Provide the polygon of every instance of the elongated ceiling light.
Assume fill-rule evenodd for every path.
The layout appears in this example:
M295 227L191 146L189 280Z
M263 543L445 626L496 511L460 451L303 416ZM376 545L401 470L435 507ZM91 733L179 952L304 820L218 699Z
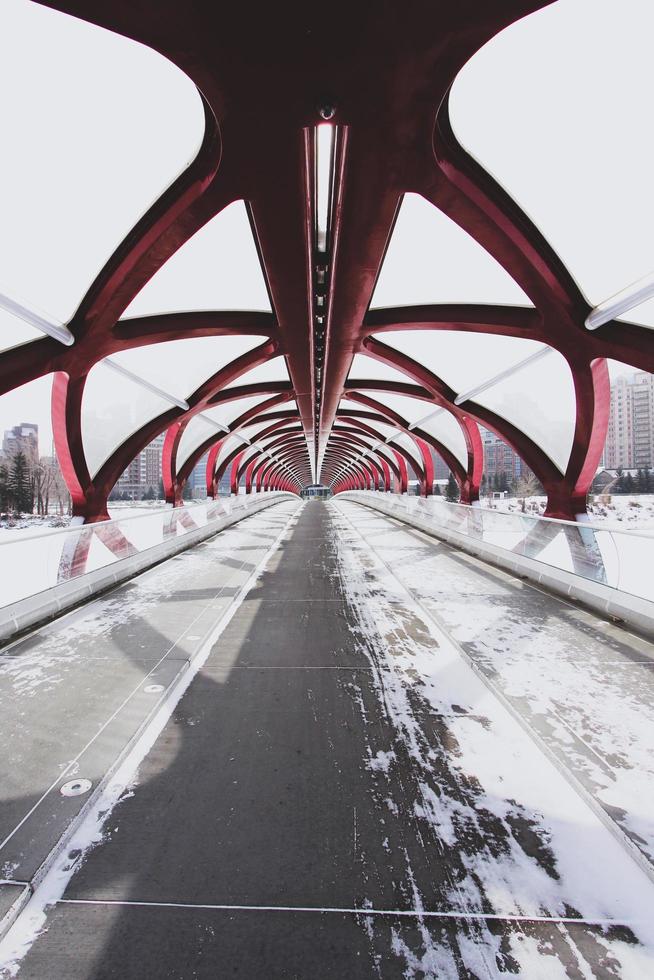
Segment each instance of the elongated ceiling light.
M551 353L553 349L548 346L544 346L537 351L533 353L526 358L499 373L490 379L480 384L473 388L458 395L454 400L454 404L458 406L467 401L473 398L511 376L526 367L540 360Z
M159 388L125 368L107 356L102 363L108 366L117 373L118 373L147 390L185 411L189 410L189 406L188 402L173 395Z
M228 433L230 431L229 428L221 423L214 420L206 414L202 413L198 413L197 418L207 423L218 430L224 433Z
M598 305L589 313L585 321L585 325L588 330L594 330L654 297L654 271L631 284Z
M309 449L313 484L318 483L322 461L318 459L320 443L320 426L326 337L329 260L328 254L330 246L332 201L334 192L335 150L335 126L326 121L317 125L314 132L314 198L313 202L315 249L312 275L313 279L312 292L312 378L314 402L313 409L313 451ZM335 109L331 106L323 106L319 112L323 120L332 119Z
M64 324L44 314L31 309L5 294L0 293L0 308L22 320L34 328L67 346L73 345L75 341L74 335Z
M436 417L440 414L446 410L442 407L440 407L413 423L408 426L408 429L411 430L422 427L424 423L431 420Z
M316 189L316 245L319 252L327 252L331 200L334 171L333 151L334 147L334 126L329 123L322 123L316 127L315 157L316 161L315 175Z

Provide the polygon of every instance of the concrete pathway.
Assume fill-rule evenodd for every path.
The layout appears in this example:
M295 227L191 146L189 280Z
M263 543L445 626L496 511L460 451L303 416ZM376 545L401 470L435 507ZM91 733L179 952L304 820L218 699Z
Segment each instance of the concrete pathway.
M44 863L87 803L88 795L63 796L61 788L81 777L96 787L119 762L124 751L154 715L172 687L180 680L265 556L298 505L287 502L253 516L190 551L178 555L106 594L0 650L0 876L0 919L41 874Z
M280 543L167 720L114 809L108 798L43 883L41 897L57 898L42 922L28 909L4 949L23 939L28 952L12 968L22 980L92 980L146 978L330 978L583 977L645 977L654 968L654 937L649 933L654 886L637 862L488 684L438 621L370 544L382 545L397 529L370 525L371 513L353 505L312 501L297 511ZM162 595L152 599L147 626L177 615ZM420 581L447 589L447 572L429 571ZM191 551L186 569L189 588L199 599ZM124 635L125 650L140 650L140 631ZM31 945L33 924L46 927Z

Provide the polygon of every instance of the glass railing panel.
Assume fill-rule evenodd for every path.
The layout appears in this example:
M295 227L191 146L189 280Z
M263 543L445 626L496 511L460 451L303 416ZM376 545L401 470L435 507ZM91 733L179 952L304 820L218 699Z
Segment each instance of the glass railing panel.
M229 516L247 512L262 497L253 493L196 503L177 508L157 508L140 515L118 516L109 521L30 533L8 530L0 533L0 575L3 585L0 595L0 609L60 584L71 581L132 556L143 553L173 538L180 538ZM266 500L287 495L281 492L265 494Z
M654 557L654 532L646 530L630 530L582 522L560 521L517 513L506 513L481 507L450 503L438 497L424 498L408 495L375 494L375 503L391 514L418 519L439 529L463 534L517 555L537 561L550 568L573 574L647 600L654 601L654 577L651 573ZM356 496L372 497L372 491L356 491Z

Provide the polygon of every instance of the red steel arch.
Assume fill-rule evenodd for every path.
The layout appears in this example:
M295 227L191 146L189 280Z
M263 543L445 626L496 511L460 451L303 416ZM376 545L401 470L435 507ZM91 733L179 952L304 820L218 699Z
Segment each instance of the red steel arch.
M387 489L392 471L405 490L407 455L392 445L395 468L377 452L351 465L360 476L345 479L338 475L356 440L340 428L344 420L363 437L378 415L410 435L420 455L422 492L430 493L431 448L441 455L459 482L464 502L477 499L483 463L478 421L508 442L534 471L547 491L549 516L576 517L585 507L585 497L603 448L609 409L608 357L654 373L654 345L651 330L622 321L589 333L583 325L590 308L563 262L509 194L456 142L449 116L449 89L461 68L494 34L547 4L550 0L499 0L495 3L441 4L417 0L408 15L394 2L373 6L335 0L328 11L293 0L282 7L260 5L254 18L243 5L185 5L169 0L156 4L108 4L102 0L45 0L44 5L86 20L155 49L185 72L202 92L206 131L197 157L135 224L97 275L68 325L75 345L65 348L49 337L0 353L0 394L54 372L52 407L57 454L73 498L74 513L88 521L106 518L108 492L132 458L159 433L167 430L163 475L167 499L177 504L192 467L208 451L207 490L216 493L215 465L222 437L205 441L178 470L176 456L181 436L193 415L234 395L231 386L251 368L281 353L286 358L291 384L255 390L271 394L267 407L283 413L283 401L294 399L298 414L270 416L271 424L293 417L302 422L302 438L280 428L265 432L271 449L292 460L300 484L336 478L335 490L380 472ZM564 473L516 426L472 401L459 407L445 381L383 342L383 333L393 330L453 330L532 339L549 345L567 360L574 384L576 411L572 449ZM188 398L189 412L174 407L146 423L122 443L91 479L85 458L81 426L83 387L94 364L118 351L178 339L222 335L262 335L267 342L217 372ZM405 193L420 194L467 232L496 259L532 301L534 309L492 305L456 304L368 310L400 202ZM121 320L125 310L159 268L208 221L238 199L246 202L271 299L272 313L209 310ZM333 93L339 130L329 248L324 255L314 245L313 134L326 88ZM465 467L428 433L409 426L383 406L383 392L406 393L447 409L459 423L468 450ZM354 354L364 353L405 373L408 382L347 381ZM252 489L286 481L275 463L248 460L234 475ZM362 413L351 417L338 409L344 393L362 405ZM267 413L262 405L246 419L234 419L234 432ZM324 453L323 474L316 472L316 452ZM375 37L375 44L352 44L356 38Z

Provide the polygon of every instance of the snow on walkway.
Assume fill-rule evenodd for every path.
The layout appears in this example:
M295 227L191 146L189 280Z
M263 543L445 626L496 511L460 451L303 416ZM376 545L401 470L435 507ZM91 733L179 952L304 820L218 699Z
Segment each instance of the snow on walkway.
M465 662L455 645L413 598L389 568L368 546L383 542L383 528L365 528L365 540L357 529L365 525L365 511L350 502L334 502L336 541L344 590L360 625L354 628L354 640L367 654L376 673L378 690L396 729L398 745L421 774L421 797L414 810L426 836L434 836L453 871L451 885L443 895L444 907L461 915L572 917L615 926L595 935L596 948L575 940L575 930L561 924L559 931L578 964L579 976L617 976L640 980L654 971L654 885L499 700ZM485 951L478 943L460 947L465 966L476 975L486 975L480 963L514 962L524 978L566 976L549 943L519 931L497 935L487 923ZM419 961L397 933L397 955L406 955L406 977L458 975L452 951L431 937ZM398 747L394 755L378 756L370 763L383 773L397 764ZM415 894L416 907L423 905L423 896ZM604 973L596 973L599 962L604 963Z

